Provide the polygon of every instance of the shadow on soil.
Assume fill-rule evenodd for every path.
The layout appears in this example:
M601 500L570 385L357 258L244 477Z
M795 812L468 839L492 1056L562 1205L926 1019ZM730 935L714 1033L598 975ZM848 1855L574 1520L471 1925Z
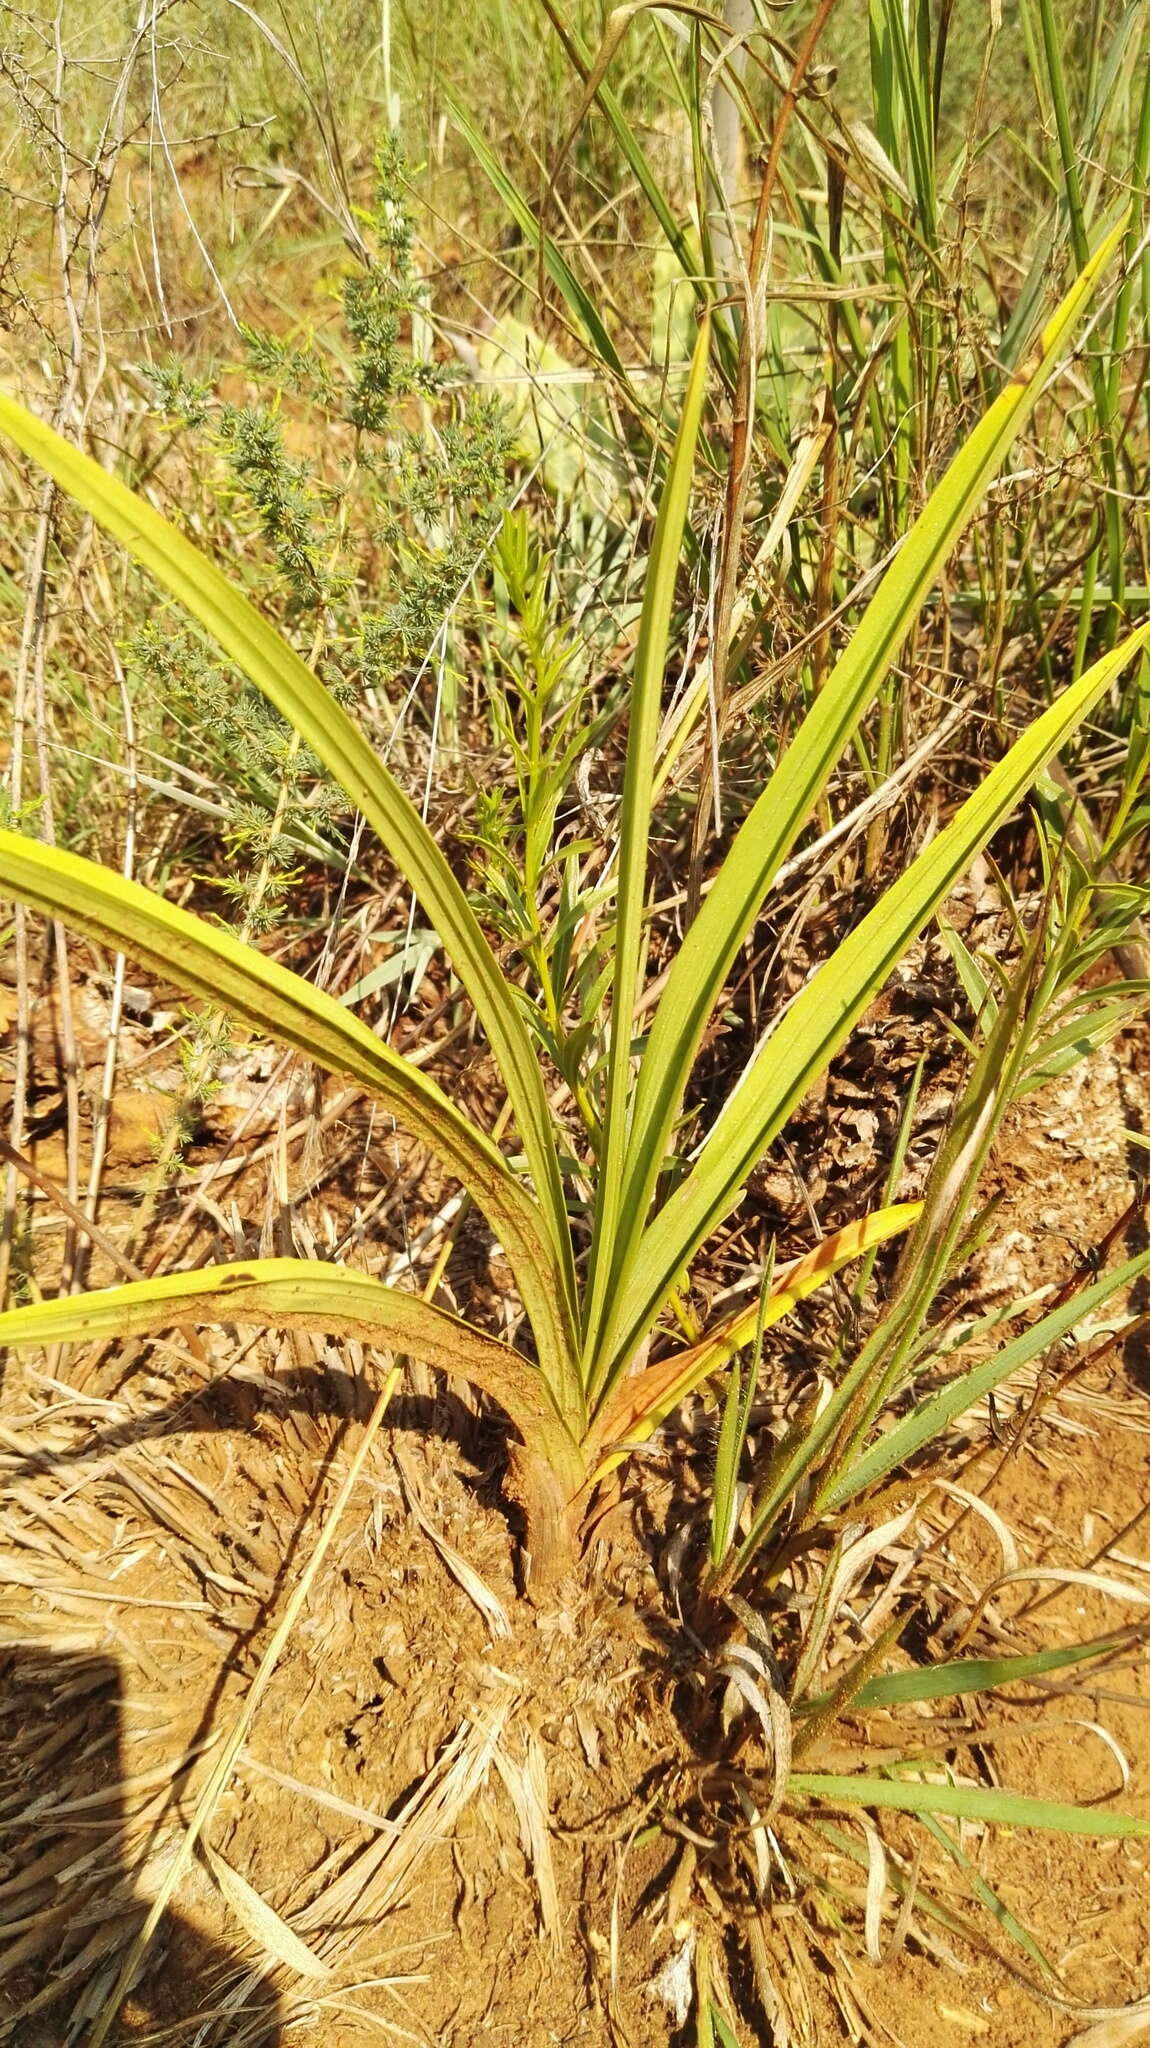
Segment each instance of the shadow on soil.
M134 1787L138 1807L130 1848L125 1827L120 1672L115 1662L103 1655L8 1642L0 1646L0 2042L15 2048L83 2048L146 1914L147 1902L137 1889L136 1872L149 1851L146 1815L153 1807L155 1829L168 1807L172 1786ZM108 2040L118 2048L159 2035L174 2045L193 2038L205 2048L279 2048L283 2017L278 1995L262 1972L207 1938L179 1914L167 1914L152 1945L142 1977L125 2002Z
M271 1420L294 1411L315 1418L327 1415L340 1420L367 1421L373 1410L379 1388L367 1377L324 1365L283 1371L260 1385L224 1375L203 1387L89 1433L73 1449L33 1451L5 1459L5 1477L8 1484L48 1469L64 1472L140 1442L181 1432L250 1431L264 1418ZM491 1434L491 1424L481 1423L465 1404L445 1392L433 1397L399 1396L388 1413L388 1429L422 1438L438 1435L474 1460L483 1439Z

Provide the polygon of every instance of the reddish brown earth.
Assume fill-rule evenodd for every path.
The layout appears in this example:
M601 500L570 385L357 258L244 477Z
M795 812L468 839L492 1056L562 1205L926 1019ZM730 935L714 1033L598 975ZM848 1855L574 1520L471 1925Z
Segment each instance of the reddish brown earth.
M863 1943L867 1846L856 1820L838 1819L862 1866L836 1854L801 1815L776 1822L782 1859L756 1916L736 1844L700 1834L701 1667L667 1594L667 1535L701 1482L689 1435L646 1467L558 1601L536 1608L516 1596L513 1541L498 1492L499 1437L457 1391L415 1376L389 1413L230 1774L110 2039L126 2043L368 2042L694 2044L654 1988L691 1942L703 1944L735 2001L739 2042L765 2040L772 1996L798 2044L893 2040L911 2048L1064 2048L1089 2022L1032 1998L1014 1976L915 1909L892 1956L896 1901L886 1901L873 1963ZM147 1903L162 1895L194 1807L353 1456L373 1400L374 1370L352 1347L211 1334L206 1371L181 1338L104 1357L12 1362L0 1422L8 1495L4 1514L0 1808L0 2040L33 2048L86 2039ZM997 1591L975 1641L1017 1648L1085 1639L1141 1619L1150 1600L1148 1523L1123 1531L1147 1500L1150 1372L1136 1332L1054 1393L1011 1454L1036 1378L968 1420L949 1472L989 1502L1015 1539L1020 1566L1097 1567L1131 1595L1027 1579ZM1131 1200L1146 1093L1134 1038L1017 1109L994 1171L1004 1199L969 1297L987 1302L1063 1280ZM1150 1815L1150 1674L1141 1651L1073 1693L1034 1687L932 1708L931 1750L973 1781ZM963 1828L962 1849L1063 1975L1067 2000L1116 2007L1150 1991L1150 1846ZM914 1541L936 1544L925 1606L937 1655L1005 1564L995 1527L936 1490L914 1526ZM211 1189L198 1227L257 1242L271 1230L263 1162ZM900 1752L925 1721L847 1720L808 1768L858 1769ZM973 1911L951 1864L926 1841L917 1878L924 1893ZM880 1623L886 1563L843 1621L840 1656ZM113 1147L113 1189L128 1203L144 1169ZM883 1837L912 1862L922 1832L888 1817ZM987 1917L987 1941L1031 1978L1038 1970ZM306 1211L316 1239L342 1210L333 1193ZM56 1238L45 1228L36 1254L47 1272ZM480 1612L469 1570L499 1605ZM341 1144L356 1111L327 1130Z

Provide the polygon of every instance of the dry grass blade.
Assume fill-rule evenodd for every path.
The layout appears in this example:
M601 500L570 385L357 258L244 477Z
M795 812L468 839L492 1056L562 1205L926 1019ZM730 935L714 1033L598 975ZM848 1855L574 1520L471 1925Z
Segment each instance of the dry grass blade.
M913 1506L873 1530L855 1536L827 1567L829 1577L820 1588L794 1679L794 1696L799 1700L815 1688L826 1643L837 1616L852 1592L885 1549L903 1537L917 1515L918 1508Z
M866 1841L868 1862L865 1910L865 1942L868 1958L876 1967L881 1965L883 1958L881 1935L883 1910L887 1891L887 1857L881 1838L871 1823L863 1818L861 1823Z
M991 1528L998 1542L1002 1556L1004 1573L1010 1573L1019 1568L1019 1552L1014 1536L1002 1516L980 1496L955 1483L940 1479L935 1482L935 1490L960 1501L966 1509L980 1518Z
M316 1950L330 1963L354 1942L362 1925L377 1922L396 1905L429 1853L450 1838L463 1812L485 1781L496 1756L511 1707L507 1700L473 1723L465 1721L395 1817L395 1833L391 1838L371 1843L353 1855L343 1871L295 1915L295 1925L314 1937Z
M1066 2042L1066 2048L1128 2048L1150 2035L1150 2006L1133 2007L1125 2013L1100 2022Z
M243 1771L265 1778L287 1790L348 1820L377 1832L392 1836L398 1832L398 1823L378 1812L324 1791L257 1759L245 1750L238 1762Z
M202 1791L174 1858L94 2026L89 2048L102 2048L143 1962L163 1916L226 1787L252 1725L261 1700L306 1603L318 1573L334 1539L342 1515L355 1488L389 1406L399 1375L393 1368L381 1392L309 1558L287 1602L244 1701Z
M759 1720L771 1762L772 1784L769 1800L762 1818L770 1822L782 1804L791 1768L793 1748L793 1730L781 1673L765 1624L745 1600L735 1593L727 1595L727 1604L746 1628L750 1643L729 1645L719 1670L727 1678L729 1690L723 1709L725 1723L733 1721L734 1694L738 1694Z
M403 1483L404 1497L409 1510L420 1529L433 1545L445 1565L481 1614L495 1637L506 1639L511 1632L506 1610L498 1597L479 1574L433 1523L420 1501L418 1481L402 1452L396 1446L394 1454Z
M260 1894L206 1839L202 1839L200 1847L211 1874L231 1910L245 1930L271 1958L305 1978L325 1978L330 1974L329 1966L317 1956Z
M1045 1583L1058 1586L1079 1586L1134 1605L1150 1606L1150 1595L1125 1581L1096 1572L1037 1565L1024 1567L1004 1573L985 1588L951 1650L956 1656L970 1639L987 1605L997 1592L1010 1585L1025 1583Z
M526 1734L524 1759L518 1763L503 1745L495 1753L495 1763L515 1810L523 1851L533 1871L538 1892L541 1925L554 1951L561 1941L562 1927L557 1886L551 1849L549 1796L545 1755L537 1734L529 1728Z

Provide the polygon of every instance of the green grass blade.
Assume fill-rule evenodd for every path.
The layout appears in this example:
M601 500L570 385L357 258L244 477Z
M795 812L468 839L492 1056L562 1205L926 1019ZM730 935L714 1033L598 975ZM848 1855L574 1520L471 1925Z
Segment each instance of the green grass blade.
M1081 264L1087 246L1087 227L1080 182L1078 149L1072 131L1058 29L1051 0L1037 0L1046 66L1046 81L1051 93L1072 243L1076 260Z
M540 1201L548 1239L547 1255L573 1317L574 1268L553 1127L544 1086L525 1023L463 890L420 815L347 714L285 640L228 578L149 504L19 404L0 395L0 427L182 604L300 735L372 827L414 889L470 997L499 1064Z
M618 1290L615 1313L608 1332L616 1371L625 1365L635 1345L659 1311L678 1274L710 1232L734 1206L747 1174L846 1037L904 952L977 853L1124 666L1150 641L1148 624L1091 667L1021 737L944 830L851 933L791 1007L726 1104L691 1171L648 1228Z
M1101 246L1045 328L1035 361L1002 391L952 464L911 531L769 785L739 829L727 858L672 967L643 1055L633 1108L619 1220L615 1311L599 1333L597 1371L600 1381L621 1368L636 1330L618 1282L630 1277L629 1309L637 1296L632 1269L657 1180L662 1170L698 1047L734 960L763 903L770 884L822 793L855 727L875 696L941 567L1057 366L1057 354L1074 328L1125 230L1124 218Z
M548 275L561 294L585 343L630 392L630 382L624 365L593 300L571 268L552 236L542 229L536 213L462 107L447 92L444 96L450 117L527 242L541 256Z
M747 1439L760 1370L768 1307L774 1288L775 1245L772 1238L760 1285L754 1336L745 1372L739 1359L734 1360L726 1391L713 1471L709 1553L713 1571L719 1571L728 1553L736 1532L739 1504L739 1472Z
M712 2002L708 2001L707 2011L714 2038L720 2048L739 2048L737 2037L722 2013Z
M950 1382L889 1431L828 1489L823 1501L828 1512L840 1507L909 1460L960 1415L1090 1315L1112 1295L1132 1284L1150 1265L1149 1249L1078 1293L989 1358Z
M543 1372L563 1400L565 1387L576 1413L579 1405L566 1346L564 1308L538 1207L494 1144L464 1117L434 1082L399 1057L344 1005L225 931L169 903L141 886L78 856L8 831L0 831L0 892L66 924L113 952L121 951L163 981L171 981L208 1003L222 1005L233 1018L298 1050L325 1070L355 1079L374 1094L460 1178L503 1241L538 1342Z
M598 55L594 59L574 20L552 0L543 0L544 8L584 91L578 121L572 123L571 140L592 100L597 104L611 129L628 166L701 309L706 309L711 301L712 287L704 265L700 268L700 250L691 243L617 95L607 81L603 63L604 52L618 17L609 17ZM737 352L728 326L720 320L714 331L714 341L728 381L733 383L737 366Z
M1112 1274L1106 1274L995 1356L953 1382L919 1408L819 1497L827 1512L832 1501L837 1507L886 1475L968 1407L1050 1343L1088 1317L1112 1295L1150 1268L1150 1249ZM823 1411L815 1418L756 1510L754 1522L740 1553L740 1563L752 1557L803 1477L815 1467L866 1383L872 1364L865 1352L846 1375ZM895 1438L889 1459L885 1451Z
M1116 299L1110 349L1108 415L1112 424L1116 418L1120 401L1122 377L1129 337L1130 320L1139 268L1139 245L1143 230L1142 209L1136 208L1132 214L1123 251L1124 274ZM1150 51L1144 44L1141 57L1143 86L1129 178L1130 188L1137 193L1145 191L1150 170ZM1128 603L1134 593L1128 589L1126 594ZM1128 17L1133 24L1134 9Z
M549 1405L542 1376L507 1346L419 1296L391 1288L370 1277L335 1264L280 1258L210 1267L17 1308L0 1315L0 1345L16 1349L67 1342L93 1342L156 1333L183 1322L238 1323L326 1332L359 1340L377 1350L400 1351L447 1372L459 1374L499 1402L531 1444L543 1434L561 1445L562 1424Z
M707 285L698 273L697 258L617 97L604 76L597 76L593 96L612 130L623 155L686 279L693 289L701 307L707 306ZM551 0L543 0L544 7L571 63L588 90L592 78L593 62L589 48L581 37L576 23Z
M1057 1973L1033 1937L981 1875L975 1863L968 1857L958 1841L954 1840L933 1814L921 1813L920 1820L932 1837L963 1873L977 1899L1008 1935L1049 1979L1057 1982Z
M940 916L937 922L937 930L951 958L951 962L974 1017L975 1025L985 1031L990 1031L998 1018L999 1006L992 991L989 978L967 947L959 932Z
M867 1681L851 1704L858 1708L906 1704L993 1690L1109 1654L1131 1642L1143 1640L1145 1632L1136 1628L1076 1645L1059 1647L1016 1657L964 1659L885 1675ZM818 1710L830 1695L821 1695L803 1703L796 1711L801 1715Z
M827 1489L850 1466L894 1390L905 1383L910 1360L923 1341L923 1324L959 1254L960 1241L969 1228L969 1206L1007 1107L1015 1095L1029 1046L1031 1021L1042 1014L1049 991L1041 969L1049 922L1041 911L1006 987L993 1025L954 1104L950 1124L927 1179L922 1212L900 1270L897 1297L868 1340L859 1358L868 1360L867 1383L836 1444L832 1466L822 1477Z
M1071 247L1080 266L1085 257L1088 231L1079 170L1083 144L1072 133L1057 21L1052 0L1038 0L1047 75L1052 99L1070 229ZM1111 431L1109 370L1101 353L1092 348L1087 361L1094 394L1102 478L1106 488L1105 509L1111 616L1115 621L1123 606L1125 566L1117 458Z
M585 1342L591 1351L613 1277L632 1082L632 1043L635 1007L640 994L655 757L671 617L691 491L695 450L705 397L711 323L706 317L700 325L674 450L660 502L647 571L630 698L628 739L623 793L612 985L609 1061L603 1143L600 1155L592 1259L585 1315Z
M888 1865L888 1880L899 1899L905 1898L912 1887L916 1912L951 1935L968 1942L975 1952L991 1955L978 1924L923 1886L910 1870L904 1873L895 1863ZM868 1869L869 1860L866 1852L851 1835L828 1820L815 1819L811 1816L809 1823L812 1833L830 1845L837 1853L864 1870Z
M937 241L936 212L937 208L930 78L923 65L917 39L912 50L902 0L882 0L907 135L910 180L922 233L932 249Z
M749 1425L752 1398L756 1389L756 1358L744 1373L737 1359L732 1367L724 1398L713 1472L709 1548L712 1569L717 1571L726 1557L736 1530L739 1499L739 1471Z
M883 1808L912 1813L941 1814L1007 1827L1044 1829L1103 1839L1150 1837L1150 1821L1007 1792L994 1788L942 1785L871 1777L793 1773L788 1782L789 1792L842 1807Z

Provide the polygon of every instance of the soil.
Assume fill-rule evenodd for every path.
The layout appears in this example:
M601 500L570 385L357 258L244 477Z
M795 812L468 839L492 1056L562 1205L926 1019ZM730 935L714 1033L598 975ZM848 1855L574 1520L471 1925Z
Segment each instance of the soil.
M856 1815L779 1814L767 1899L754 1906L745 1842L704 1789L720 1732L717 1677L676 1612L674 1561L700 1497L695 1453L713 1425L696 1413L624 1484L563 1593L535 1606L518 1594L516 1538L500 1493L501 1435L464 1389L414 1372L396 1397L194 1855L176 1878L140 1979L109 2038L125 2044L316 2042L335 2048L392 2040L673 2048L704 2038L678 1992L703 1954L741 2042L897 2041L909 2048L1062 2048L1090 2023L1076 2007L1115 2008L1150 1992L1150 1845L961 1826L960 1848L1000 1903L979 1947L929 1917L930 1899L977 1919L970 1883L924 1832L889 1815L878 1830L921 1888L907 1921L890 1893L866 1951L867 1837ZM0 1637L0 2041L33 2048L86 2041L151 1901L165 1895L186 1827L346 1472L375 1399L378 1369L354 1347L215 1331L198 1359L181 1336L100 1355L11 1361L0 1416L6 1483ZM1034 1370L961 1424L945 1476L988 1504L998 1523L935 1487L902 1542L907 1556L930 1554L922 1619L929 1655L953 1654L965 1616L980 1654L1082 1640L1140 1621L1150 1600L1150 1541L1145 1523L1150 1377L1138 1332L1108 1347L1101 1325L1074 1353ZM1138 1646L1080 1686L1051 1682L841 1722L803 1768L857 1770L920 1745L968 1780L1150 1816L1150 1671ZM1133 1201L1139 1157L1126 1134L1150 1115L1140 1037L1130 1035L1015 1109L992 1173L1000 1209L956 1311L1062 1285ZM356 1205L374 1204L385 1243L419 1160L365 1184L366 1117L351 1104L327 1125L328 1149L358 1145L355 1189L337 1175L293 1225L321 1243L338 1239ZM275 1233L260 1160L203 1191L217 1256ZM881 1629L892 1559L885 1556L841 1620L840 1659ZM132 1136L114 1140L109 1230L147 1177ZM1014 1913L1062 1976L1062 2007L1025 1989L1041 1972L1000 1923ZM1019 1578L978 1599L1008 1568L1085 1569L1109 1545L1100 1585ZM226 1102L189 1164L201 1173L221 1151ZM60 1235L44 1221L35 1260L47 1272ZM271 1106L283 1129L300 1104L285 1084ZM293 1154L288 1198L316 1169ZM830 1819L859 1861L818 1833Z

